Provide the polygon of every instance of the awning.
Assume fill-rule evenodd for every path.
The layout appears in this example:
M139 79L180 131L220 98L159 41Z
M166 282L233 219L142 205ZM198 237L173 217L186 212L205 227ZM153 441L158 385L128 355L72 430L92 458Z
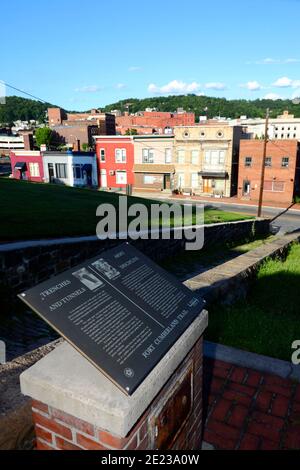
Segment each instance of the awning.
M229 176L227 172L221 172L207 171L203 171L198 173L204 178L219 178L224 179L229 177L227 176Z
M167 174L171 174L175 173L175 167L172 165L165 164L159 165L149 163L151 164L135 164L133 170L136 173Z
M91 173L92 171L92 165L90 164L84 164L82 167L82 171L84 171L88 173Z
M16 170L26 171L27 167L25 162L20 162L16 163L16 164L14 168L15 170L18 169Z

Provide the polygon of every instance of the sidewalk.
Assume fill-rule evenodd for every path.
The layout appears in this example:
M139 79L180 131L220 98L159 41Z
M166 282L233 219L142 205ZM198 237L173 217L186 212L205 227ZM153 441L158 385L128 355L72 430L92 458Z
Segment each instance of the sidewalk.
M205 422L203 440L217 449L256 450L300 449L300 384L293 381L276 376L205 357L204 362L204 392L203 401Z

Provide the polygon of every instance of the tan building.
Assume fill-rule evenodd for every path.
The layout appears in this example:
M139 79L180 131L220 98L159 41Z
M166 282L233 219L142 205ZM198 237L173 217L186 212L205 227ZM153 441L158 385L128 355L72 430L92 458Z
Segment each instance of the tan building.
M133 136L134 146L134 173L135 189L162 190L171 191L174 187L174 175L175 171L174 158L174 136L156 135L147 136Z
M223 123L219 123L214 125L204 125L175 127L174 132L175 136L174 147L175 171L174 188L191 194L208 195L219 197L230 197L237 193L239 143L241 139L248 137L242 132L242 127L236 126L232 127Z

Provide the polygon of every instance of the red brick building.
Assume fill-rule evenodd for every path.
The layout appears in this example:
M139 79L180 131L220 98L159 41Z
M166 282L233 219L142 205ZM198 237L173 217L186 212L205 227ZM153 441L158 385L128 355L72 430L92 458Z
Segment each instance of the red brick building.
M98 179L100 188L124 188L127 184L134 185L134 175L133 171L134 161L134 144L132 136L95 136L96 150L96 154L98 165Z
M49 125L53 131L57 133L62 142L77 150L81 150L77 148L78 141L82 145L87 143L91 148L94 144L93 135L116 135L115 115L108 113L102 113L97 110L93 110L89 113L68 113L60 108L48 108L48 115Z
M296 140L272 140L267 143L267 152L265 164L265 174L263 200L266 202L290 204L293 200L294 196L300 192L300 143ZM238 192L239 198L258 201L259 197L264 142L261 140L241 140L240 145L239 168Z
M190 126L195 124L195 113L180 112L174 113L150 111L144 111L130 116L128 112L123 115L116 118L116 129L118 134L124 135L129 130L134 130L139 134L172 134L174 126Z

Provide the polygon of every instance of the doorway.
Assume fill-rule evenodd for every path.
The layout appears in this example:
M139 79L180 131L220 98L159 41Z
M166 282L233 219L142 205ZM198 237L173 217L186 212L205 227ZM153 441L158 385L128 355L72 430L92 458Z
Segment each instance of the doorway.
M54 183L55 179L54 170L54 164L50 163L48 165L48 169L49 181L50 183Z
M251 184L249 180L244 180L243 183L243 197L250 197L251 188Z
M171 185L170 174L165 174L164 177L164 189L166 190L171 189Z

